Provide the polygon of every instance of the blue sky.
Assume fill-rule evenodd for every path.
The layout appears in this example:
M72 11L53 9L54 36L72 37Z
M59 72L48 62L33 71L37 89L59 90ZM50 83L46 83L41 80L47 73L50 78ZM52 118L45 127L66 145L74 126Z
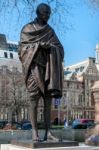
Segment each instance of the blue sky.
M98 12L93 11L89 6L84 4L83 1L79 0L70 0L68 1L68 5L66 5L65 0L62 0L64 7L68 8L69 12L69 14L65 13L62 9L60 10L61 14L61 22L58 14L54 15L53 15L49 22L49 23L55 30L63 46L65 51L65 55L64 62L65 66L74 64L84 60L88 58L89 57L95 57L95 47L97 43L98 41L99 43L99 10L96 11ZM10 8L9 10L8 8L8 12L6 15L5 11L1 12L0 21L0 33L5 34L6 34L7 38L7 40L15 41L19 41L19 37L21 29L23 25L30 21L29 14L25 9L25 11L21 13L21 17L20 18L17 9L16 11ZM23 8L20 2L19 8ZM54 6L54 4L50 4L52 5L53 8ZM17 19L19 16L19 20ZM4 14L5 12L5 16Z
M65 51L65 64L68 65L76 63L80 61L84 60L89 57L95 57L95 47L97 43L99 40L99 14L98 14L99 12L93 12L88 6L82 5L74 9L73 10L73 18L71 18L73 24L74 30L69 31L66 36Z

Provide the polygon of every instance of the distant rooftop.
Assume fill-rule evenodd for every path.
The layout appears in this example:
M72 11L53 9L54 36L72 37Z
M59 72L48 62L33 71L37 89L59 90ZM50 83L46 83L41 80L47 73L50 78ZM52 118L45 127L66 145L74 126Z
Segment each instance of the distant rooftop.
M8 39L7 43L12 44L14 44L18 45L18 42L13 41L9 41Z
M70 66L68 66L64 68L64 78L67 80L69 80L72 76L74 73L76 73L74 74L78 77L77 78L82 76L82 75L86 70L89 64L94 63L95 63L95 58L91 57L90 57L84 61L78 63ZM81 77L80 80L82 80Z
M85 66L88 62L88 58L87 60L77 63L76 64L65 67L66 70L72 70L76 68L84 65Z
M18 50L18 42L11 41L7 41L6 38L7 37L3 34L0 34L0 50L12 51L17 52Z
M7 37L3 34L0 34L0 43L6 44L7 43L6 38Z

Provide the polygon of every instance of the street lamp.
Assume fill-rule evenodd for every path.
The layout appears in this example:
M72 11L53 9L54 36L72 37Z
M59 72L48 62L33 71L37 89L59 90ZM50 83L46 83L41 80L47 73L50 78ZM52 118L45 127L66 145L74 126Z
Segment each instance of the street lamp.
M58 125L60 125L60 99L58 98L59 99L55 99L55 106L57 106L58 110Z
M69 123L69 103L68 99L69 101L68 93L67 91L67 94L65 98L66 111L66 117L67 127Z

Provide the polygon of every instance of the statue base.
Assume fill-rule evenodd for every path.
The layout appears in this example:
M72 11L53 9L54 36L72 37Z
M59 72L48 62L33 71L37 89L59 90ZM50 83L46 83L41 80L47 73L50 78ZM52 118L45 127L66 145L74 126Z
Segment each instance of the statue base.
M78 146L79 145L78 142L74 141L64 141L60 142L59 140L59 142L51 141L37 142L33 142L32 140L13 140L12 139L11 144L14 145L30 148L47 148L51 147L49 148L54 147L63 147Z

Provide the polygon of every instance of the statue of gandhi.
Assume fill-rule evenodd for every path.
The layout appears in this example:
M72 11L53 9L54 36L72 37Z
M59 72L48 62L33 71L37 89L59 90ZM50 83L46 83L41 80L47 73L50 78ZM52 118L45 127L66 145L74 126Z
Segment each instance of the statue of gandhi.
M30 95L30 116L33 130L32 135L34 141L39 141L40 138L39 138L37 126L37 114L38 102L42 96L44 103L44 116L45 130L44 141L46 141L49 139L56 140L56 139L52 134L50 130L51 110L51 106L52 98L61 98L62 96L62 90L63 72L63 68L62 64L64 56L64 51L62 46L59 40L51 26L47 23L49 19L51 13L51 9L50 6L44 3L42 3L37 6L36 13L37 17L31 22L27 24L23 27L20 35L19 50L19 58L22 64L23 74L24 72L26 86L28 91Z

